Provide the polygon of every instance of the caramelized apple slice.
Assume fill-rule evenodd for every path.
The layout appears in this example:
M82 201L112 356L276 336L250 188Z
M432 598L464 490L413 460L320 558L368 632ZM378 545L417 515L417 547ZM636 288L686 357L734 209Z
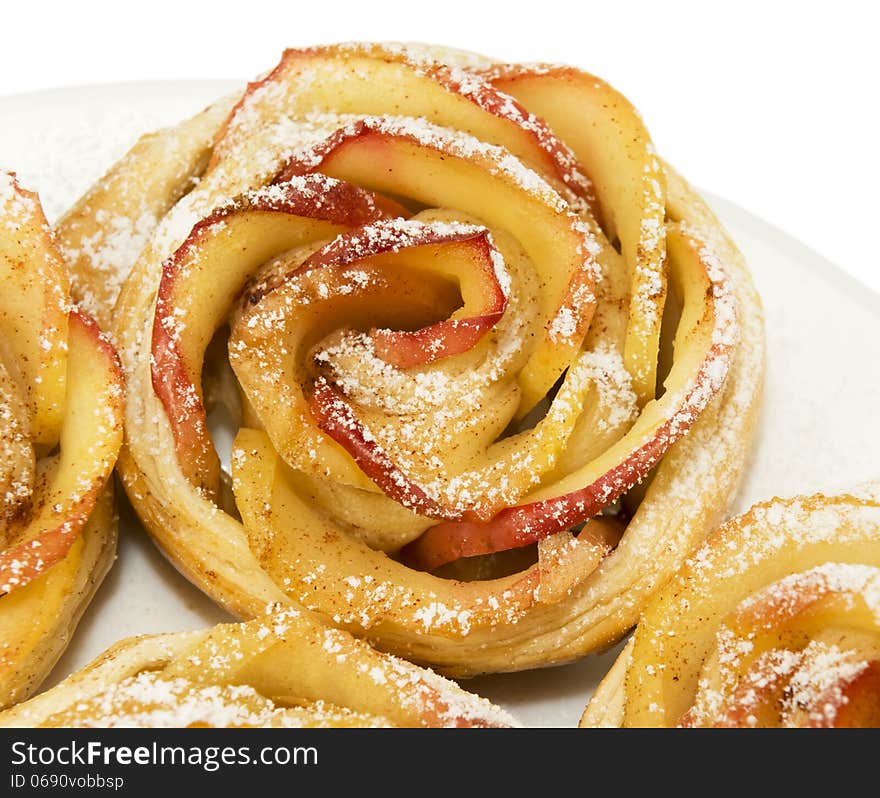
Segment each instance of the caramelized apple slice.
M0 266L0 281L4 285L0 295L0 356L8 369L14 369L17 383L25 387L32 439L47 452L58 442L64 412L69 288L66 268L58 253L37 195L20 188L14 175L0 172Z
M681 229L670 228L669 239L672 275L685 306L676 336L674 364L666 380L664 396L646 406L633 427L621 440L583 467L542 488L528 502L503 510L488 522L466 521L436 525L406 547L402 555L412 566L430 570L452 560L526 545L589 519L646 476L672 444L683 436L723 384L737 339L735 307L725 276L710 250Z
M410 460L409 469L402 467L355 411L351 404L323 378L316 381L308 397L309 407L319 426L348 451L362 469L392 500L429 518L449 520L458 519L489 521L503 507L510 496L523 495L551 469L574 427L587 397L601 407L602 396L596 397L594 358L585 352L576 361L545 415L534 428L493 443L487 448L479 449L479 457L470 458L467 467L445 480L435 477L428 486L422 486ZM504 490L500 490L491 481L496 474L503 474ZM458 446L466 453L472 451L459 441ZM396 444L398 436L392 431L388 436ZM427 428L422 436L436 433Z
M723 663L716 657L704 667L703 686L693 707L683 716L678 725L684 727L712 725L723 728L762 728L795 727L829 728L842 727L875 727L880 717L877 697L879 660L865 658L865 653L841 648L839 642L828 644L820 639L832 636L824 633L799 650L806 633L794 626L788 641L793 647L773 647L753 659L746 656L747 666L740 660ZM706 699L714 691L711 702Z
M95 323L81 311L75 310L69 314L69 353L67 357L67 394L60 440L60 453L46 469L39 501L26 525L16 532L7 549L0 554L0 593L7 593L27 585L65 557L86 523L111 473L122 442L123 395L121 370L114 349L100 333Z
M855 728L880 728L880 660L865 661L841 675L837 681L827 686L825 690L816 696L814 704L808 714L814 727Z
M858 664L878 659L876 590L880 582L880 548L876 532L880 525L877 503L852 496L816 496L769 502L758 506L719 529L647 608L636 635L626 687L625 722L629 725L675 724L684 714L692 725L712 724L720 707L712 695L723 699L729 689L776 649L787 663L784 686L801 685L802 708L821 708L816 699L830 686L862 671ZM777 717L794 709L771 700L782 693L769 690L765 698ZM815 654L826 664L819 668L809 665Z
M206 347L228 313L233 302L257 268L276 255L297 246L326 239L343 230L378 218L383 214L368 192L316 174L291 180L245 195L199 222L163 268L153 326L151 371L153 386L164 407L172 428L181 466L188 479L213 497L219 485L219 462L208 432L201 388L201 371Z
M397 116L425 119L431 123L465 132L485 142L503 147L559 188L581 198L591 198L590 185L569 148L554 135L543 120L529 113L517 101L472 72L426 59L419 59L399 49L376 44L347 44L285 51L279 64L261 80L250 84L218 139L214 160L220 160L233 149L259 149L263 143L260 131L269 131L279 118L315 117L319 113L365 116L393 114Z
M30 437L30 423L28 409L23 396L23 386L18 383L4 366L2 356L0 356L0 549L5 545L8 528L26 515L30 506L36 472L35 452Z
M18 584L0 600L0 707L15 705L37 689L63 653L82 614L113 562L116 548L116 512L112 480L100 494L83 529L77 535L69 534L65 540L70 544L65 554L52 565L50 557L40 564L40 573L33 575L26 584ZM52 555L60 555L60 549L56 546Z
M393 367L406 368L429 363L470 350L482 336L498 322L506 309L509 280L502 257L492 242L491 235L485 228L455 224L424 224L417 222L391 222L341 235L305 261L300 270L340 267L406 248L421 250L407 254L427 264L425 270L458 283L464 305L448 319L411 331L380 329L372 333L376 353Z
M642 405L655 396L660 329L666 293L665 256L665 179L649 136L637 112L626 98L601 79L571 67L540 65L536 67L509 65L493 67L483 74L495 87L512 96L543 120L574 152L579 163L591 180L598 200L598 209L609 239L617 238L629 268L631 291L624 357Z
M749 596L725 617L718 633L719 639L749 639L752 648L731 661L719 649L702 668L708 684L737 684L734 696L715 725L755 725L836 726L850 690L869 717L877 705L865 700L859 691L873 681L873 657L880 656L880 643L876 640L878 608L869 596L880 587L880 570L868 566L828 563L786 577ZM696 720L705 719L707 709L700 695L691 714ZM851 721L860 717L860 708L854 708Z
M332 414L322 412L332 398L334 407L346 404L324 377L316 381L309 400L302 389L315 379L304 356L309 347L338 326L362 328L390 323L399 329L371 333L392 365L419 365L471 349L501 317L506 306L507 272L485 228L460 223L397 219L378 222L338 237L282 277L270 276L248 290L247 300L232 325L229 359L255 411L287 463L319 477L331 473L344 483L370 488L370 483L330 438L342 444L367 475L382 485L399 478L387 456L381 468L372 468L373 459L361 455L366 436L352 437L358 427L335 424ZM454 278L465 304L449 318L435 323L424 323L442 313L452 304L447 286ZM315 429L313 415L330 439ZM429 499L423 491L418 494L419 505Z
M543 398L578 353L595 309L594 287L598 274L597 254L602 250L597 240L548 183L500 148L417 121L370 118L349 124L310 151L294 158L280 177L317 171L384 193L406 197L434 207L451 207L481 220L491 229L505 230L521 244L539 276L542 335L519 377L522 394L518 415L523 416Z

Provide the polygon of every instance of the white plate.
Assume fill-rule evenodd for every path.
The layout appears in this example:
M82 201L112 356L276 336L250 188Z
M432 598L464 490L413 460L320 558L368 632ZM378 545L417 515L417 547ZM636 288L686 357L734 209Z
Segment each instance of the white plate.
M766 307L768 370L758 442L735 509L739 512L758 500L880 477L880 429L875 420L880 401L880 384L875 349L880 336L880 297L795 240L729 202L709 196L709 200L746 255ZM0 98L0 167L17 170L25 186L40 192L50 218L56 216L133 143L139 133L179 120L236 86L228 82L174 82L83 87ZM46 684L54 684L118 639L135 634L198 628L229 619L163 559L134 520L124 517L118 560L81 623L77 635ZM466 685L507 707L527 726L574 726L592 690L614 658L617 650L560 668L479 678Z

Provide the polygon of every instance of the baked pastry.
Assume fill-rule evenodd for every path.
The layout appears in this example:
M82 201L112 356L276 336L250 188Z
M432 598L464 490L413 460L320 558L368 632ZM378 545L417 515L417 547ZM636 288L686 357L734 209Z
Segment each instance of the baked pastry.
M66 647L85 608L113 560L116 540L116 522L110 478L122 440L122 376L116 353L89 316L70 304L68 274L36 195L20 188L13 174L0 172L0 377L0 708L24 699L37 688Z
M308 611L270 609L265 616L247 623L220 625L208 630L129 638L114 645L93 662L57 686L1 714L0 727L193 727L345 727L414 726L490 727L518 725L504 711L430 671L377 651L342 631L328 627Z
M880 504L876 490L865 489L837 496L816 495L762 503L718 529L646 607L634 635L588 705L582 726L871 727L880 726Z
M645 600L725 513L749 448L764 367L761 307L741 257L700 198L657 155L632 105L603 81L569 67L499 66L479 57L378 45L347 45L289 51L267 76L180 127L154 136L117 165L61 224L66 248L83 274L102 274L113 229L138 230L148 240L123 286L112 317L128 386L127 439L119 470L138 516L167 555L197 585L238 616L257 617L268 603L306 605L380 647L456 675L565 662L615 641L633 625ZM237 430L226 474L208 422L225 414Z

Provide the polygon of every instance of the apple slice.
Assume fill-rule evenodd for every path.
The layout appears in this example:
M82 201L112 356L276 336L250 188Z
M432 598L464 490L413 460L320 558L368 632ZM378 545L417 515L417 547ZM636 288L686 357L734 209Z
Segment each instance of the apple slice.
M609 239L618 238L629 269L631 288L624 358L642 405L655 396L660 327L666 292L665 259L665 181L662 168L641 118L628 100L601 79L571 67L550 65L500 65L480 73L497 88L514 97L527 109L545 121L556 135L572 148L578 162L592 182L598 202L598 211Z
M549 184L506 151L473 138L415 120L368 118L350 123L312 149L294 157L280 178L317 171L384 193L409 198L429 206L453 208L481 220L487 227L506 231L518 241L533 264L540 281L540 309L543 334L518 378L522 391L518 416L523 416L542 399L579 352L595 308L594 287L600 271L596 259L602 248L587 226L571 212L568 205Z
M287 463L319 477L331 472L338 481L372 490L376 488L364 474L378 479L392 467L387 457L384 469L370 469L371 459L361 457L362 438L356 425L335 424L340 415L322 410L347 406L340 394L321 377L308 400L302 390L316 378L305 356L311 346L339 327L360 329L391 322L398 330L374 330L370 335L393 367L427 364L448 355L470 351L502 316L507 304L507 272L486 228L457 222L391 219L367 225L336 238L279 279L276 275L252 285L232 326L229 349L231 364L251 405ZM465 303L447 319L434 323L424 323L448 312L460 293ZM421 490L418 505L428 498ZM315 418L329 438L315 427ZM333 440L348 450L351 460ZM450 295L452 282L459 287Z
M664 396L648 405L626 435L590 463L532 494L531 501L504 509L489 521L458 520L433 526L401 551L404 560L413 567L430 570L462 557L479 555L527 545L591 518L646 476L674 442L686 433L724 383L737 339L736 313L733 295L715 255L705 244L678 227L670 226L668 237L672 275L685 305L676 335L674 363L666 381Z
M854 728L880 728L880 660L875 659L863 663L852 672L842 675L838 681L830 685L816 697L812 710L809 714L813 727Z
M503 474L507 490L523 493L543 475L548 472L572 431L587 397L595 398L597 389L593 382L592 356L585 352L570 370L544 418L532 429L493 443L469 459L466 470L455 471L453 478L432 482L432 492L421 486L418 472L402 466L372 433L368 425L357 414L349 401L323 378L317 379L308 397L309 407L319 427L346 449L361 469L393 500L425 517L437 519L487 521L503 508L506 492L495 490L492 484L493 475ZM426 434L435 434L432 428Z
M869 697L873 685L878 685L880 648L876 641L878 604L872 597L880 587L880 568L832 562L786 576L744 599L725 619L719 638L750 640L750 651L729 663L725 657L713 657L707 668L746 670L746 677L736 691L759 702L758 721L767 720L775 713L777 721L798 726L831 727L861 723L876 715L880 705ZM749 722L747 702L739 701L739 694L719 720L723 726ZM764 662L776 659L776 668L760 667ZM757 656L757 661L750 665L750 659ZM803 649L803 641L810 641Z
M95 322L82 311L73 309L68 318L69 342L65 411L60 438L60 453L46 470L47 482L41 491L32 516L0 555L0 595L23 587L63 559L77 540L111 474L122 443L123 429L123 378L116 352L99 331Z
M0 607L0 707L11 706L23 701L40 686L68 645L71 634L85 609L113 562L116 549L116 510L113 481L109 480L98 498L83 529L76 536L69 536L71 544L66 554L50 568L47 563L41 574L3 596Z
M509 281L502 255L495 247L490 234L485 228L455 223L425 223L393 220L340 235L305 261L300 270L341 267L407 248L414 260L426 263L426 271L457 281L462 295L463 307L450 318L414 331L380 329L371 333L376 353L392 366L403 368L422 365L468 351L498 322L506 309Z
M703 684L715 686L716 697L722 699L717 717L712 717L712 726L724 728L765 728L788 727L829 728L876 728L880 718L880 659L864 660L858 651L848 650L811 641L804 649L794 650L784 647L772 648L759 656L742 672L729 672L738 664L735 660L725 669L719 667ZM695 708L686 712L677 725L690 728L701 725L703 717ZM792 630L791 640L805 639L807 634Z
M344 447L364 473L388 495L403 506L425 516L439 518L461 518L461 512L447 507L408 478L359 420L349 405L324 378L318 378L308 396L309 409L319 428Z
M24 399L29 411L31 439L47 452L58 442L64 411L68 322L69 283L66 267L57 251L52 232L46 220L37 195L22 189L13 174L0 172L0 281L4 285L0 295L0 355L8 369L16 369L21 374L13 374L18 384L26 386Z
M23 388L4 366L2 357L0 357L0 549L4 544L9 526L25 516L29 509L36 475L36 464L34 448L30 439L30 428L28 407L23 397Z
M525 110L516 100L474 73L379 44L346 44L285 51L279 64L261 80L250 84L219 135L214 161L239 148L259 148L260 135L268 135L279 118L313 118L321 114L369 116L392 114L398 116L424 119L434 124L459 130L488 143L504 147L560 190L577 198L592 199L591 187L570 149L554 135L544 121Z
M717 716L712 716L711 725L720 728L778 727L782 725L783 701L792 677L804 660L803 653L777 649L772 649L759 654L743 673L732 672L715 659L704 671L707 686L711 684L718 697L724 696ZM679 719L677 726L683 728L696 728L707 725L694 706Z
M720 662L728 669L748 668L750 659L776 647L794 655L810 646L836 655L824 661L841 662L841 655L857 654L866 641L864 661L877 660L877 588L880 564L880 508L874 499L852 495L831 496L818 495L761 503L718 529L645 608L634 638L626 690L624 723L629 726L673 726L689 710L693 722L703 722L699 694L707 663ZM816 683L803 681L810 668L804 668L799 679L815 695ZM753 645L749 632L759 635ZM796 661L793 674L802 666ZM714 722L711 712L705 722Z
M210 496L216 496L219 484L219 461L208 432L200 381L206 347L250 277L270 258L295 247L329 238L344 230L379 218L384 214L372 195L356 187L319 175L294 178L247 194L218 209L196 224L184 242L164 264L153 324L151 369L153 386L171 424L180 465L190 482Z

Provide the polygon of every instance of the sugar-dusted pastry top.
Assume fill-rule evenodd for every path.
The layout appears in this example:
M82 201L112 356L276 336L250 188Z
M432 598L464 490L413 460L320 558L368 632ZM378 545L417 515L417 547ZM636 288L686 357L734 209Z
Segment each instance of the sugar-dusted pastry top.
M131 727L384 727L391 726L500 727L518 725L506 712L428 670L379 652L344 632L327 626L309 611L269 608L264 616L247 623L220 625L208 630L131 638L117 643L82 670L37 697L0 714L0 726Z
M724 525L715 532L647 606L632 640L588 706L581 725L767 727L871 727L880 724L880 509L876 489L868 486L843 495L816 495L762 503Z

